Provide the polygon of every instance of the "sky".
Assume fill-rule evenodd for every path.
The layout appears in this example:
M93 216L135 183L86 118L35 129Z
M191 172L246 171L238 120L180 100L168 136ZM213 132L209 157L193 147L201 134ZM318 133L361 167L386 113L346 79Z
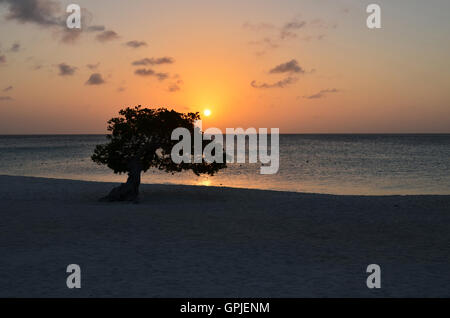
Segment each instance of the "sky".
M181 112L211 110L211 115L203 118L203 127L232 128L279 128L281 133L450 133L450 1L387 0L369 1L347 0L200 0L153 0L75 0L67 1L45 0L0 0L0 134L81 134L106 132L106 121L128 106L166 107ZM71 2L82 6L82 26L80 31L69 30L65 25L66 8ZM368 29L366 8L372 2L381 6L382 29Z

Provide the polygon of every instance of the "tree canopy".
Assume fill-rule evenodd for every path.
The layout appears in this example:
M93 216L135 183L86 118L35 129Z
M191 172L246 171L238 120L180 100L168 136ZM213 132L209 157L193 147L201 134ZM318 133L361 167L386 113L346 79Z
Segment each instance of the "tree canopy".
M178 128L186 128L193 136L195 129L195 121L200 119L199 113L181 113L163 108L152 109L148 108L143 108L139 105L133 108L128 107L119 111L119 116L109 120L107 129L112 133L107 135L108 143L97 146L91 158L95 163L106 165L116 173L129 173L129 180L133 173L139 175L134 177L139 179L134 181L138 186L140 182L140 174L153 167L164 171L173 173L191 169L196 175L204 174L213 175L221 169L226 167L225 159L222 163L212 162L208 163L204 160L200 163L189 162L175 163L171 157L171 152L174 145L178 143L178 140L171 140L172 131Z

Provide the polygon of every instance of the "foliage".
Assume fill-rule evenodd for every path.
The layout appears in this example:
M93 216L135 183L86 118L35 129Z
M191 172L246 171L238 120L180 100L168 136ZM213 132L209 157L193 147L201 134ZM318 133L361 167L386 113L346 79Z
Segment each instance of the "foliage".
M132 162L138 162L140 169L145 172L152 167L168 172L180 172L184 170L192 170L196 175L203 174L213 175L221 169L226 167L226 163L208 163L204 161L200 163L174 163L171 158L171 150L178 140L171 140L172 130L181 127L188 129L194 136L194 122L200 119L199 113L181 113L163 108L153 109L143 108L139 105L133 108L128 107L119 111L120 116L108 120L108 131L112 132L107 136L109 143L97 146L91 158L96 163L106 165L116 173L123 173L130 172Z

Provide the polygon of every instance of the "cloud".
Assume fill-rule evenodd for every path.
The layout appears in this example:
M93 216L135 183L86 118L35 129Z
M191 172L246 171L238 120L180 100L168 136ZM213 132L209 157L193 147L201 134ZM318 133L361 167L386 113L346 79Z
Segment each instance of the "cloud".
M168 78L170 74L166 73L157 73L154 71L155 70L142 68L140 69L135 70L135 74L137 75L146 77L147 76L154 76L158 78L158 80L162 81Z
M269 73L273 74L280 73L301 73L301 74L305 73L305 71L302 67L298 65L298 63L295 59L291 59L293 60L278 65L269 71Z
M147 43L143 41L139 41L133 40L134 41L129 41L124 44L127 46L133 48L139 48L145 46L147 46Z
M144 76L151 76L155 74L154 70L150 69L142 69L144 68L135 70L135 74L137 75Z
M1 55L0 58L0 64L2 64L6 63L6 56L5 55Z
M169 85L168 90L170 92L176 92L180 90L181 89L179 85L175 83L173 83Z
M87 64L86 67L91 70L96 70L100 64L100 62L96 63L98 64Z
M293 20L293 21L286 23L281 29L280 33L280 37L281 39L292 38L296 38L298 33L294 33L298 30L305 27L306 25L306 21L301 21Z
M105 83L104 79L103 79L101 74L97 73L93 73L86 82L85 85L100 85Z
M72 44L76 42L81 36L83 31L81 30L83 29L71 29L65 28L60 31L59 30L60 38L61 42L68 44Z
M7 92L13 89L13 86L9 86L7 87L2 90L3 92Z
M96 39L100 42L106 42L118 39L119 37L119 35L114 31L110 30L106 30L96 36Z
M284 25L282 29L283 30L295 30L300 29L306 26L306 22L304 21L299 21L295 20L290 22L289 22Z
M319 92L315 94L307 96L303 96L303 98L310 99L319 99L324 97L328 94L331 93L335 93L339 92L339 90L334 88L335 89L328 89L322 90Z
M262 22L263 23L254 24L247 22L243 24L243 28L248 29L254 31L261 31L272 30L276 28L273 24Z
M118 92L122 92L126 90L127 89L123 87L119 87L117 90Z
M73 43L79 38L83 30L90 32L105 31L105 26L94 25L90 26L92 19L92 15L88 10L83 8L81 9L82 29L68 29L66 25L66 20L69 14L62 7L60 1L50 0L0 0L0 5L4 3L7 7L6 20L13 20L23 24L28 23L53 30L58 35L63 43Z
M0 96L0 101L12 101L13 99L12 97L8 96Z
M136 66L149 65L155 65L168 64L172 64L176 61L171 57L165 57L155 58L151 57L153 58L146 58L132 62L132 65Z
M280 26L275 26L269 23L252 24L247 22L243 24L243 28L248 30L265 32L269 35L263 39L265 40L255 41L250 41L249 44L253 44L264 45L268 48L276 48L280 46L279 43L291 39L303 40L307 41L314 40L322 40L326 35L322 33L320 34L312 34L300 36L300 32L307 32L302 30L337 29L337 23L327 23L320 19L315 19L308 21L296 18Z
M66 64L67 63L62 63L58 64L59 71L59 75L62 76L70 76L74 74L77 68Z
M158 80L162 81L168 78L169 77L169 73L156 73L155 75L158 79Z
M297 78L292 77L288 77L284 79L271 84L267 83L257 83L255 80L251 82L251 86L255 88L261 88L265 89L270 88L283 88L290 84L292 84L296 82L297 80Z
M6 19L11 20L16 20L21 23L34 23L43 26L50 26L61 25L64 19L59 14L61 11L59 3L52 0L0 0L0 4L4 3L8 5L8 14L6 15Z
M251 45L261 45L266 47L270 49L277 48L280 46L270 38L269 37L265 37L264 39L257 41L249 41L248 43Z
M16 52L20 51L21 46L20 43L17 42L13 44L9 50L11 52Z
M85 29L89 32L101 32L106 30L105 26L101 25L93 25L88 27Z

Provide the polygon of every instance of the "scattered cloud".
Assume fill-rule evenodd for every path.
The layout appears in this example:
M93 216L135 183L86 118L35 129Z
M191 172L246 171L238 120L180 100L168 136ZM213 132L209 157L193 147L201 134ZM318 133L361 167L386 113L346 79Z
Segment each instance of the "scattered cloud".
M87 64L86 67L91 70L95 70L99 67L100 63L99 61L98 63L94 64Z
M180 90L181 90L181 85L184 83L183 80L179 79L176 82L172 83L171 82L168 88L168 91L171 92L176 92ZM178 74L173 77L175 79L179 78L179 76Z
M6 92L11 91L13 88L13 86L9 86L5 88L1 91Z
M255 88L261 88L265 89L272 88L283 88L287 86L296 82L297 80L297 78L292 77L288 77L286 78L281 80L274 83L257 83L255 80L251 82L251 86Z
M312 28L331 29L336 29L338 25L336 24L338 23L328 23L324 21L321 19L314 19L309 22L309 26Z
M12 101L13 99L12 97L8 96L0 96L0 101Z
M137 75L144 76L151 76L155 74L154 70L150 69L146 69L142 68L143 69L139 69L135 70L135 74Z
M96 38L98 41L103 43L106 42L115 40L119 38L119 35L114 31L110 30L106 30L97 35Z
M17 42L13 44L9 50L11 52L16 52L20 51L21 46L20 43Z
M305 22L307 21L299 21L295 19L295 20L292 21L285 24L281 29L280 34L280 38L282 39L291 38L295 38L298 36L297 35L296 31L305 27L307 23Z
M61 11L59 3L52 0L0 0L0 4L4 3L8 5L8 13L6 16L6 20L15 20L21 23L32 23L43 26L50 26L61 25L63 21L63 17L59 15Z
M304 98L309 99L319 99L324 97L328 94L331 93L335 93L339 92L339 90L334 88L335 89L328 89L322 90L319 92L315 94L311 95L303 96Z
M248 29L252 31L261 31L272 30L276 28L273 24L269 23L265 23L265 22L254 24L247 22L243 24L243 28Z
M139 41L133 40L131 41L129 41L124 44L127 46L133 48L138 48L142 47L147 46L147 43L143 41Z
M97 73L93 73L86 82L85 85L100 85L105 83L105 81L102 76L101 74Z
M151 57L153 58L146 58L132 62L132 65L136 66L155 65L168 64L172 64L176 61L171 57L165 57L155 58Z
M61 63L57 65L59 69L59 75L62 76L70 76L74 74L77 68L69 65L65 63Z
M300 73L304 75L305 71L302 67L298 65L298 63L295 59L291 59L293 60L278 65L269 71L269 73L273 74L280 73Z
M68 29L66 25L66 21L68 14L61 5L60 1L52 0L0 0L0 5L4 4L7 6L5 19L15 21L23 24L28 23L32 24L55 31L55 32L63 43L73 43L81 36L82 31L95 32L104 31L106 27L98 25L90 25L92 20L92 15L87 9L81 8L81 14L83 29ZM108 38L108 33L101 38Z
M89 32L102 32L106 30L105 26L101 25L91 25L93 26L89 26L85 29Z
M169 76L169 74L167 73L163 73L159 72L157 73L154 71L155 70L142 68L140 69L135 70L135 74L141 76L145 77L148 76L154 76L158 78L158 80L162 81L168 78Z
M247 22L243 24L243 28L252 31L257 31L261 33L265 33L267 35L261 40L251 41L247 42L251 45L258 45L263 47L266 49L272 49L280 47L285 42L289 40L306 41L317 40L321 40L325 38L324 29L333 29L337 28L337 23L326 23L323 19L302 20L295 18L282 25L278 26L265 22L254 24ZM259 50L256 55L260 56L267 52L264 50Z
M256 41L249 41L248 43L251 45L260 45L265 47L269 49L279 48L278 47L280 46L270 38L269 37L265 37L264 39Z
M162 81L168 78L169 77L169 73L156 73L155 75L158 79L158 80Z
M60 38L61 42L68 44L72 44L76 42L80 37L82 34L82 29L72 29L64 28L59 32L60 34Z
M175 83L173 83L169 85L168 90L170 92L176 92L180 90L181 89L179 85Z

